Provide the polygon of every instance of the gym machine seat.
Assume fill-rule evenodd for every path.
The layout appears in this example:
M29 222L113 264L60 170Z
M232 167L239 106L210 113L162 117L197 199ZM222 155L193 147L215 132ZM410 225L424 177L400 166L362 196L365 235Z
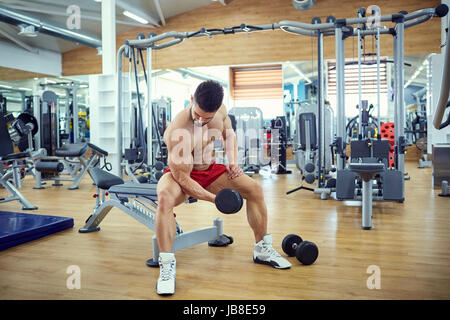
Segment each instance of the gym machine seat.
M59 157L79 157L84 155L88 149L89 147L87 143L81 143L77 144L66 144L64 145L60 148L55 151L55 155Z
M144 183L136 183L132 181L124 181L120 178L97 167L89 169L89 173L93 180L97 188L96 200L97 202L94 208L94 212L87 220L83 228L78 231L81 233L87 233L101 230L99 225L112 208L116 207L132 217L147 227L151 230L156 231L155 227L157 206L157 197L156 184ZM211 246L227 246L233 242L233 238L223 234L223 222L221 218L215 218L212 226L188 232L184 232L176 222L177 231L174 241L173 252L191 246L201 243L206 242ZM153 258L147 260L147 266L152 267L159 267L158 261L159 251L156 235L153 235L152 241L153 247ZM110 200L105 200L106 189L110 195ZM196 199L190 198L185 203L197 202Z
M368 230L372 228L372 197L373 189L372 191L373 180L375 176L383 171L385 167L383 163L349 163L349 169L359 175L363 181L362 184L362 227L364 230Z
M72 185L68 188L69 190L78 189L80 183L86 173L89 169L98 165L101 159L108 156L108 152L91 143L78 143L76 144L66 144L55 151L55 156L41 156L36 166L35 189L42 189L42 172L52 172L55 174L43 179L53 180L56 182L52 185L61 186L61 181L72 181ZM66 174L68 174L72 177L64 178L58 174L63 170L59 170L58 163L53 161L59 161L65 170L65 165L66 163L70 169ZM78 158L78 160L74 160L69 158Z

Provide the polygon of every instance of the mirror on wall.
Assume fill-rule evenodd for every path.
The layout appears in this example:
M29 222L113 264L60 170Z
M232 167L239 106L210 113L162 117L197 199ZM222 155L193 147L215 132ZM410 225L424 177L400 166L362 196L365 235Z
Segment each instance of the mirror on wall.
M33 98L46 90L53 91L57 97L57 113L59 128L60 144L79 142L88 142L90 138L90 126L89 115L90 111L89 94L89 87L88 76L72 76L70 77L62 77L36 78L8 81L6 80L0 81L0 93L2 100L2 105L5 112L15 117L24 112L34 114L34 104L40 101ZM73 124L74 118L77 123L76 131Z

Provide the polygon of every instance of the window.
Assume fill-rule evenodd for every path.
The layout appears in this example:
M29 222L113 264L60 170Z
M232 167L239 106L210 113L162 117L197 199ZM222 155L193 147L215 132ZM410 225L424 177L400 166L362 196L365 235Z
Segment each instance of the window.
M362 94L377 94L377 67L376 60L372 60L365 60L361 67L361 88ZM354 60L346 61L345 70L345 94L358 94L358 63ZM328 62L328 95L336 95L336 66L335 62ZM380 93L387 93L387 80L386 76L387 70L386 65L386 61L382 60L380 63Z
M345 111L346 117L351 117L358 114L358 110L356 107L359 103L358 67L357 59L346 60L345 71ZM361 91L363 100L368 100L369 105L373 104L375 108L372 114L377 115L377 68L376 59L366 59L361 66ZM387 92L388 94L387 79L387 63L385 59L380 60L380 114L383 118L387 116L388 103ZM336 65L334 61L328 61L328 99L335 112L336 100Z
M256 66L234 67L230 67L230 93L231 97L234 101L234 107L257 107L261 109L263 113L264 119L269 119L274 118L278 115L283 115L283 96L282 73L282 65L267 65L265 66Z

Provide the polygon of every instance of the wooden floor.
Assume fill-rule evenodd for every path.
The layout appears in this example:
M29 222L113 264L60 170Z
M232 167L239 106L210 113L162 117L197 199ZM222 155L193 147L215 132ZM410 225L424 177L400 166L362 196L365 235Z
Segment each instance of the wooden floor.
M32 190L33 180L28 176L21 191L39 210L30 213L74 217L74 228L5 250L0 252L0 299L205 299L209 300L224 299L450 299L450 198L437 197L440 190L432 190L431 169L418 169L413 161L406 165L412 180L406 181L405 203L376 202L373 209L373 229L367 232L361 229L361 208L357 202L340 202L333 200L320 201L319 196L304 190L288 195L284 193L298 185L300 176L295 169L293 174L267 177L253 176L263 184L269 217L269 231L273 234L274 246L281 253L281 243L284 236L294 232L319 245L319 257L315 264L302 267L295 258L288 258L294 266L288 270L279 270L253 263L252 258L254 238L247 222L244 209L236 215L220 215L210 203L183 204L176 211L178 221L185 231L210 226L215 217L221 216L224 222L224 233L233 236L235 242L227 248L214 248L201 244L176 252L177 264L176 295L161 298L154 292L159 270L145 266L146 259L152 257L151 242L154 233L118 209L113 209L102 223L100 232L85 234L78 233L90 213L95 201L91 196L96 190L87 176L78 190L69 191L64 187L49 187L43 190ZM81 271L81 289L67 289L66 282L69 276L66 271L70 265L78 265ZM377 265L381 272L381 289L367 289L367 267ZM0 204L0 211L21 212L19 202ZM6 190L0 190L1 197Z

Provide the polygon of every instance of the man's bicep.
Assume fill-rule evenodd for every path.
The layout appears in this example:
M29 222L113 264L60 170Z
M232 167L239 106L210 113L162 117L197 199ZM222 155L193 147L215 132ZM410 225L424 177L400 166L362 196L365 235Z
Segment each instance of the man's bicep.
M224 121L224 128L222 134L224 140L228 139L226 137L235 136L235 133L233 129L230 117L227 115Z
M185 138L180 140L175 140L167 139L170 140L168 147L168 164L171 171L175 179L180 178L185 176L189 176L191 169L192 171L193 161L192 151L190 145L190 139Z

